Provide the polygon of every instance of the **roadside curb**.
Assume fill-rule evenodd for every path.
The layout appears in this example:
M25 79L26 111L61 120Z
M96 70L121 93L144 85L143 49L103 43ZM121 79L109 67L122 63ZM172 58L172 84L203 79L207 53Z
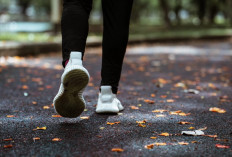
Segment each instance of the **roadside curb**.
M60 42L50 42L44 43L46 42L42 43L16 43L12 45L0 45L0 56L23 56L43 54L53 52L59 52L63 49ZM158 39L150 38L141 38L131 39L128 41L128 45L133 45L145 43L169 43L169 42L173 43L182 42L186 42L200 40L226 40L231 39L231 36L201 36L203 37L191 38L187 37L181 38L162 38ZM87 48L92 47L100 47L102 44L101 40L97 40L99 41L95 41L87 42L86 46Z

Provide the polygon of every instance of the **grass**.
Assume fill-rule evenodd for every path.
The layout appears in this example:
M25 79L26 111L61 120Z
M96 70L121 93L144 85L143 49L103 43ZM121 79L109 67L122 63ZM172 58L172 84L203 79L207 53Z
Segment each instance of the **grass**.
M175 38L197 38L205 36L209 37L212 36L232 36L232 28L228 28L206 27L178 27L167 29L168 28L149 26L140 26L132 25L130 31L130 39L156 39ZM8 41L29 42L52 42L61 41L61 36L60 34L56 35L52 35L49 33L0 33L0 41ZM96 36L101 38L101 32L91 32L90 31L89 36Z

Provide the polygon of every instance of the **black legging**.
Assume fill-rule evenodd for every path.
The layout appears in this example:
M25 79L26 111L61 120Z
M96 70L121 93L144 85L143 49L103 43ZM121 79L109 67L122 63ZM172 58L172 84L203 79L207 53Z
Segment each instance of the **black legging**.
M128 40L129 30L129 24L133 1L134 0L102 0L103 22L103 39L102 48L103 50L102 61L101 78L102 76L101 85L111 85L114 94L118 93L117 92L118 86L121 74L122 66ZM63 10L61 22L62 36L62 52L63 58L62 65L65 66L65 62L69 57L71 51L77 51L82 52L82 57L84 54L86 44L86 40L88 33L88 21L90 12L92 8L92 0L63 0Z

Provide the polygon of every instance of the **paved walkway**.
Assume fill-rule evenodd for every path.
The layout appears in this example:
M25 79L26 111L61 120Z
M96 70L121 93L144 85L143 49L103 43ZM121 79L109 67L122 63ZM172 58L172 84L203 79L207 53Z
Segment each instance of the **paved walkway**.
M118 115L101 115L94 113L95 109L100 79L100 73L101 57L98 49L91 49L87 50L84 64L91 74L91 81L85 93L85 97L87 101L87 108L81 116L75 119L60 118L53 110L52 101L58 89L62 72L61 55L53 54L35 58L5 57L0 57L0 156L147 156L232 156L232 77L232 66L231 45L227 43L204 43L200 44L166 45L158 47L154 45L129 48L125 60L121 80L119 97L126 109ZM191 136L181 135L181 131L192 131L199 130L204 132L205 136ZM210 52L217 49L218 53ZM158 54L159 50L163 52Z

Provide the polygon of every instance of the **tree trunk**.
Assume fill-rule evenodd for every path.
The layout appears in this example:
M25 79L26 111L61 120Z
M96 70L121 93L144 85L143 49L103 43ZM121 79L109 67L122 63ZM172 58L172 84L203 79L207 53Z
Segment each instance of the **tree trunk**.
M182 7L181 2L181 0L176 0L175 13L176 14L177 24L180 25L181 24L181 20L179 14L180 11Z
M163 13L163 18L166 26L169 27L171 26L171 22L169 18L169 8L168 4L166 0L159 0L161 9L162 9Z

